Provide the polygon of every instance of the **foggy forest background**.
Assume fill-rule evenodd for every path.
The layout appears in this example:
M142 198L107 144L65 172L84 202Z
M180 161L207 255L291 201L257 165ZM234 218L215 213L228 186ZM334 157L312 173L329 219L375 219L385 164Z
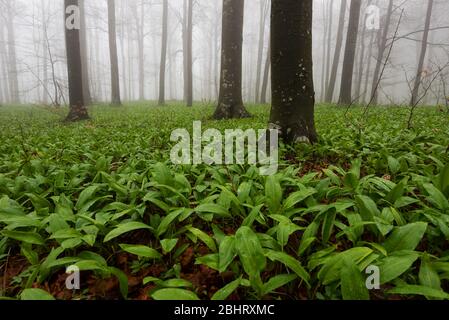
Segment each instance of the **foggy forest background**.
M63 1L51 0L12 1L0 0L0 102L19 103L52 104L57 96L61 104L67 101L67 73L63 23ZM121 96L123 101L158 100L162 26L162 0L116 0L117 40ZM392 40L402 9L403 14L393 48L384 72L379 90L379 103L394 105L409 104L412 84L420 54L425 17L428 2L420 0L396 1L389 28L388 43ZM217 100L219 88L222 0L193 0L193 99L205 103L211 103ZM269 0L251 0L245 2L243 61L243 96L246 103L265 102L260 91L267 66L267 57L269 42ZM369 101L380 40L385 24L385 15L389 1L385 0L362 1L362 7L353 80L354 96L360 103ZM89 87L93 102L107 102L110 98L110 73L108 41L107 1L85 1L87 67L89 75ZM313 51L315 87L317 102L323 102L336 44L341 0L314 0ZM184 12L188 1L170 0L168 15L168 46L166 70L166 100L184 100L184 73L183 60L185 27ZM423 84L449 61L449 22L447 16L449 1L437 0L434 4L423 76ZM442 104L445 96L445 81L448 71L444 68L438 80L433 82L422 104ZM381 15L380 30L367 30L365 26L366 8L371 4L379 6ZM343 47L333 100L337 100L349 12L348 2L343 37ZM267 81L266 101L270 101L270 81ZM14 81L18 90L12 90Z

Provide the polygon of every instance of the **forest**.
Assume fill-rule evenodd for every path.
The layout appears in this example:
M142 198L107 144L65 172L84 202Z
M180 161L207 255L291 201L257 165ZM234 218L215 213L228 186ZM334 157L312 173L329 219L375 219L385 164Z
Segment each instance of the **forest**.
M449 16L449 1L441 0L0 0L0 300L217 300L221 301L376 300L449 300Z

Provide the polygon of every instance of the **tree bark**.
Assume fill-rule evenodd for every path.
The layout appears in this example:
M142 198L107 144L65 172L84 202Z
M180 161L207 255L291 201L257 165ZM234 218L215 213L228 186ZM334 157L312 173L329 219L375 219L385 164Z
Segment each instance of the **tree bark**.
M328 40L327 44L326 61L326 69L325 86L324 99L322 100L325 100L325 95L328 89L330 72L331 46L333 35L332 33L333 29L333 17L334 13L333 11L334 7L333 4L333 0L329 0L329 4L330 20L328 28Z
M313 0L272 0L271 23L271 50L272 72L272 109L270 119L270 127L279 129L281 138L287 143L308 142L312 143L317 141L314 119L315 94L314 89L312 51L312 12Z
M70 110L66 120L71 122L75 121L84 120L89 118L83 95L83 85L81 52L80 43L80 30L76 29L77 28L70 29L65 25L67 19L70 15L65 9L70 6L76 6L79 8L78 0L64 0L64 11L65 17L64 21L67 62L68 78Z
M117 106L121 105L120 90L119 70L118 66L118 62L116 30L115 0L108 0L108 20L109 42L110 61L111 73L111 103Z
M256 103L259 103L261 95L260 96L262 70L263 56L264 45L265 39L265 29L267 0L260 0L260 11L259 32L258 55L257 61L256 82L256 91L255 95Z
M11 0L6 0L7 8L7 30L8 52L8 57L9 59L8 64L9 68L8 72L9 84L11 99L11 103L20 103L19 89L18 78L17 61L16 54L16 42L14 24L13 20L15 15L13 5Z
M242 96L242 57L243 35L244 0L223 0L222 43L220 86L220 91L218 104L213 119L224 119L248 117L249 114L244 107Z
M193 105L193 47L192 49L193 43L193 0L188 0L187 8L186 15L187 13L186 26L186 54L185 52L186 58L186 75L185 79L186 83L185 87L186 93L185 92L186 98L186 103L188 107L194 106Z
M163 0L163 6L162 29L161 52L160 68L159 79L159 105L165 105L165 88L166 68L167 50L168 28L168 0Z
M433 6L434 0L429 0L427 10L426 19L422 43L418 65L417 71L414 83L410 105L415 106L418 102L419 88L420 90L421 85L423 68L427 50L428 44L429 31L431 22Z
M6 46L5 47L4 27L3 29L4 24L0 24L0 49L1 71L2 77L1 81L3 85L4 95L4 100L5 102L9 102L11 101L9 84L10 84L8 71L7 68L8 60Z
M268 82L271 64L271 45L269 41L266 59L265 63L263 79L262 83L261 96L260 100L261 104L266 104L267 102L267 92Z
M387 39L393 11L393 6L394 0L390 0L384 25L383 29L379 30L379 35L381 35L378 46L378 52L376 62L371 90L371 96L373 99L373 103L375 106L378 102L378 98L379 80L381 70L383 63L384 56L386 49Z
M333 100L334 93L337 76L338 68L340 61L341 51L343 43L343 34L345 22L346 9L347 5L347 0L342 0L340 12L339 23L337 35L336 45L334 55L331 72L326 92L326 97L325 101L330 104Z
M88 51L87 40L87 28L85 12L85 0L79 0L79 5L81 18L80 41L81 55L82 63L83 85L83 93L85 104L88 105L92 104L92 100L90 87L89 66L88 56L87 51Z
M361 4L361 0L352 0L351 2L350 15L344 59L340 93L339 104L348 105L352 103L352 86L354 70L354 64L358 33L359 25Z

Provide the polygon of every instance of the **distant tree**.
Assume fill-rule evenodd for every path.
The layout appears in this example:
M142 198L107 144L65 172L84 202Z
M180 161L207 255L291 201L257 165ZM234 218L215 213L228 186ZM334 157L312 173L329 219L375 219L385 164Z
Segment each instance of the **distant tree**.
M327 87L325 101L331 103L333 99L337 77L338 68L340 61L341 51L343 43L343 33L344 29L346 12L347 4L347 0L342 0L340 11L339 19L339 23L338 27L336 44L334 54L332 66L329 81Z
M83 89L80 42L80 33L79 26L76 25L79 18L79 4L78 0L64 0L64 12L65 16L64 23L67 60L69 95L70 110L66 120L71 122L75 121L84 120L89 118L83 95Z
M7 65L8 65L7 61L8 61L5 37L4 34L4 28L5 24L1 20L0 27L0 65L1 69L0 70L2 77L0 80L3 90L3 101L5 102L9 102L10 100L9 82L8 75ZM3 17L1 16L0 16L1 19Z
M184 94L186 103L189 108L193 105L193 46L193 0L184 0L183 30L183 45L184 67Z
M259 25L259 32L258 55L257 61L256 82L256 92L255 96L256 100L256 103L259 103L261 99L260 90L261 90L262 74L263 55L265 40L265 29L268 11L269 6L269 2L266 0L260 0Z
M313 0L272 0L271 27L271 50L272 72L272 109L270 119L270 126L279 129L281 138L287 143L308 142L312 143L317 141L317 134L315 129L314 114L315 97L313 77L312 46L312 12Z
M10 96L11 102L16 103L20 103L19 89L18 72L17 67L16 44L15 28L14 27L15 11L14 0L6 0L6 18L7 22L6 27L7 31L8 57L8 76L9 82Z
M359 25L361 4L361 0L351 0L350 15L347 36L343 66L341 85L339 104L348 105L352 103L352 87L354 70L355 54L357 42Z
M119 70L118 63L117 45L116 30L115 0L108 0L108 20L109 42L110 59L111 75L111 101L113 105L121 105L120 90Z
M427 12L423 36L421 46L420 56L419 58L417 70L414 82L410 104L411 106L415 106L417 104L419 96L419 92L422 82L422 75L424 68L424 63L426 55L428 45L428 41L430 28L432 15L434 0L428 0Z
M249 115L243 104L242 93L242 57L243 35L244 7L244 0L223 0L222 37L221 75L220 78L220 90L218 104L214 115L214 119L223 119L248 117Z
M82 63L83 85L83 92L84 100L86 105L90 105L92 103L92 99L90 87L89 66L88 53L87 55L88 50L87 39L87 29L85 9L85 0L79 0L79 5L81 18L80 41L81 55Z
M381 29L379 29L379 35L378 33L379 38L378 49L372 84L371 93L372 104L376 105L378 101L378 92L380 81L380 75L385 53L387 49L387 45L388 35L392 18L393 10L393 6L394 0L390 0L389 4L385 18L385 22L381 24Z
M267 95L267 91L269 76L271 65L271 46L269 42L268 47L267 54L265 63L264 70L262 85L260 101L260 103L265 104L266 104L267 100L266 101Z
M163 0L162 28L161 51L160 69L159 78L159 105L165 105L165 89L166 67L167 54L168 34L168 0Z

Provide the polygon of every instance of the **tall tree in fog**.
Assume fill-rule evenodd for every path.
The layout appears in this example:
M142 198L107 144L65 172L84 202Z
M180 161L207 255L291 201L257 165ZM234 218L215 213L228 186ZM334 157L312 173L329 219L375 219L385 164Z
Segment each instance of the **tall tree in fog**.
M345 21L347 2L347 0L342 0L340 11L339 21L336 44L333 58L332 67L326 92L326 96L325 101L329 103L332 102L335 89L335 85L337 77L338 68L340 61L341 51L343 43L343 36Z
M167 55L168 33L168 0L163 0L162 28L161 52L160 68L159 79L159 105L165 105L165 93L166 63Z
M359 25L361 4L361 0L351 0L350 15L347 36L343 66L341 85L339 104L347 105L351 104L352 100L352 86L354 70L354 65L356 46L357 42Z
M256 85L255 102L259 104L261 96L260 95L262 71L263 58L263 54L265 42L265 29L267 17L268 10L268 6L269 2L266 0L260 0L259 25L259 30L258 53L257 63L256 80Z
M222 35L222 49L221 62L220 85L220 89L218 105L214 115L214 119L223 119L249 117L249 115L243 105L242 92L242 57L243 35L244 5L244 0L223 0Z
M372 104L377 104L378 98L378 92L380 81L381 81L380 76L381 68L384 62L384 57L387 47L387 40L390 27L393 10L393 6L394 0L390 0L385 19L385 22L381 24L381 28L378 36L379 38L378 51L376 60L376 64L374 72L372 85L371 90L371 94Z
M184 93L185 99L187 106L191 107L193 103L193 49L192 45L193 37L193 0L184 0L183 28L183 45L184 67Z
M116 28L115 0L108 0L108 22L109 44L110 59L111 77L111 101L113 105L121 105L120 90L119 70L118 63Z
M65 16L64 23L67 61L68 79L70 111L65 121L75 121L84 120L89 118L83 95L82 61L81 56L79 23L80 17L79 4L78 0L64 0L64 12Z
M0 83L3 89L3 101L5 102L9 102L10 100L9 81L8 77L7 62L8 60L7 55L7 51L5 43L4 28L5 24L3 22L3 18L1 15L2 20L0 24L0 65L1 69L0 70L1 74Z
M315 97L313 77L312 44L312 12L313 0L272 0L271 25L271 50L272 72L272 109L270 119L270 126L280 130L281 137L286 143L307 142L313 142L317 141L314 119L314 111Z
M267 100L266 101L267 95L267 90L268 86L269 74L271 66L271 46L269 41L266 59L264 69L262 85L261 92L260 103L265 104L266 104Z
M6 18L7 22L6 25L7 33L8 55L8 74L10 94L11 102L16 103L20 103L19 89L18 78L17 59L16 54L16 40L14 24L15 13L14 0L6 0Z
M428 0L427 12L421 47L417 70L412 91L412 95L410 103L411 106L415 106L417 104L420 87L421 87L422 75L428 44L429 33L431 22L433 8L434 0Z
M87 28L85 12L85 0L79 0L79 5L81 18L80 41L81 55L82 63L83 85L83 92L84 100L86 105L91 105L92 101L90 86L89 68L89 64L87 50L88 52L87 41Z

